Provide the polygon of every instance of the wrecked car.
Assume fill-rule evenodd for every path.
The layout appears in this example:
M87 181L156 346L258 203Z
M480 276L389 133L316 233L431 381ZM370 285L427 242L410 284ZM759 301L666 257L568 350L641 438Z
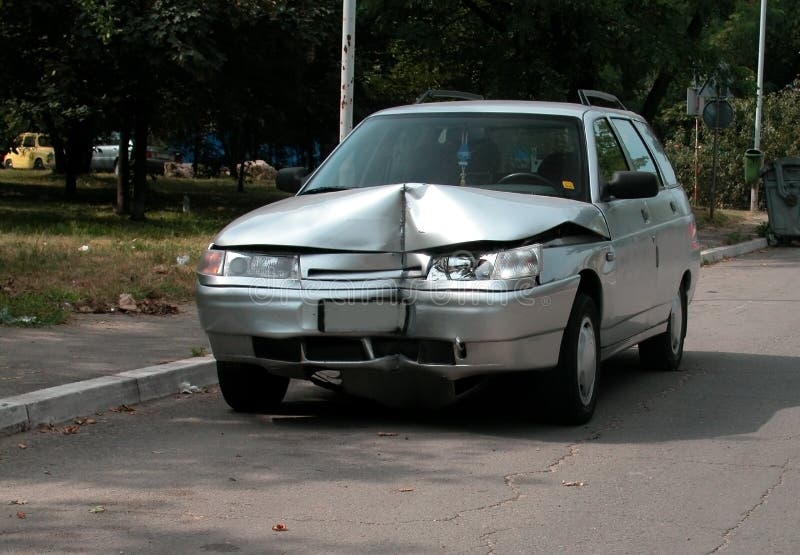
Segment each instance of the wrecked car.
M572 424L587 422L595 411L602 361L637 344L643 366L670 371L680 365L687 326L687 307L697 283L700 258L694 219L687 198L662 148L644 119L626 110L580 104L516 101L455 101L396 107L366 117L311 175L299 167L279 171L277 186L297 195L258 209L231 223L215 237L197 268L197 305L215 357L222 394L233 410L249 412L268 411L281 402L292 377L394 405L439 405L452 402L499 373L540 371L548 373L548 396L559 419Z

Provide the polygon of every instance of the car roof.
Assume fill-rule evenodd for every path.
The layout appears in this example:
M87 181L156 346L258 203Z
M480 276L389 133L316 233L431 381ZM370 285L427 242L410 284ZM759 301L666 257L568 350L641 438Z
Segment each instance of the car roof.
M633 112L617 109L562 102L533 101L495 100L471 100L467 101L432 102L394 107L377 112L372 116L385 115L417 114L456 113L496 113L571 116L581 118L588 112L597 112L603 114L616 114L639 119L643 119Z

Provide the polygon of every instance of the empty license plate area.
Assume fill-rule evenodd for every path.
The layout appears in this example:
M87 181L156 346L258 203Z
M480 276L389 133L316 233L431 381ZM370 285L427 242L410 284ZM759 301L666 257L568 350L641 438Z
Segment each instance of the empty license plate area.
M390 300L373 300L360 302L336 301L320 301L319 320L319 330L325 332L395 332L402 331L405 326L407 311L406 303Z

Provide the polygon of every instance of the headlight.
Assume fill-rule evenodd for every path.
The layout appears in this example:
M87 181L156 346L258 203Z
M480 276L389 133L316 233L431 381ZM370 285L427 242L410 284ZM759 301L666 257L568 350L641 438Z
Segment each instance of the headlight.
M509 280L534 277L540 276L542 268L542 244L537 244L510 250L476 255L463 252L441 257L435 258L428 274L428 280L434 281L443 280L465 281L480 280Z
M299 279L299 260L297 256L291 255L272 255L210 249L203 254L197 269L198 273L208 275L273 279Z

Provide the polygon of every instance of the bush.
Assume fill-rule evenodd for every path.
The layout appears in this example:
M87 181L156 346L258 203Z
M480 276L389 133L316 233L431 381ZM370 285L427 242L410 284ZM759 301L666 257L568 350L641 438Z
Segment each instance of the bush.
M735 113L735 120L727 129L720 132L716 198L716 207L747 209L750 203L750 185L744 182L744 152L753 147L756 100L750 99L733 99L731 103ZM788 156L800 156L800 82L795 82L794 86L779 92L765 95L763 105L761 150L765 153L765 163ZM665 142L665 147L680 179L690 196L694 186L694 120L684 114L685 105L678 105L668 111L660 123L673 131ZM701 123L699 160L698 201L700 205L708 206L710 202L713 159L713 131Z

